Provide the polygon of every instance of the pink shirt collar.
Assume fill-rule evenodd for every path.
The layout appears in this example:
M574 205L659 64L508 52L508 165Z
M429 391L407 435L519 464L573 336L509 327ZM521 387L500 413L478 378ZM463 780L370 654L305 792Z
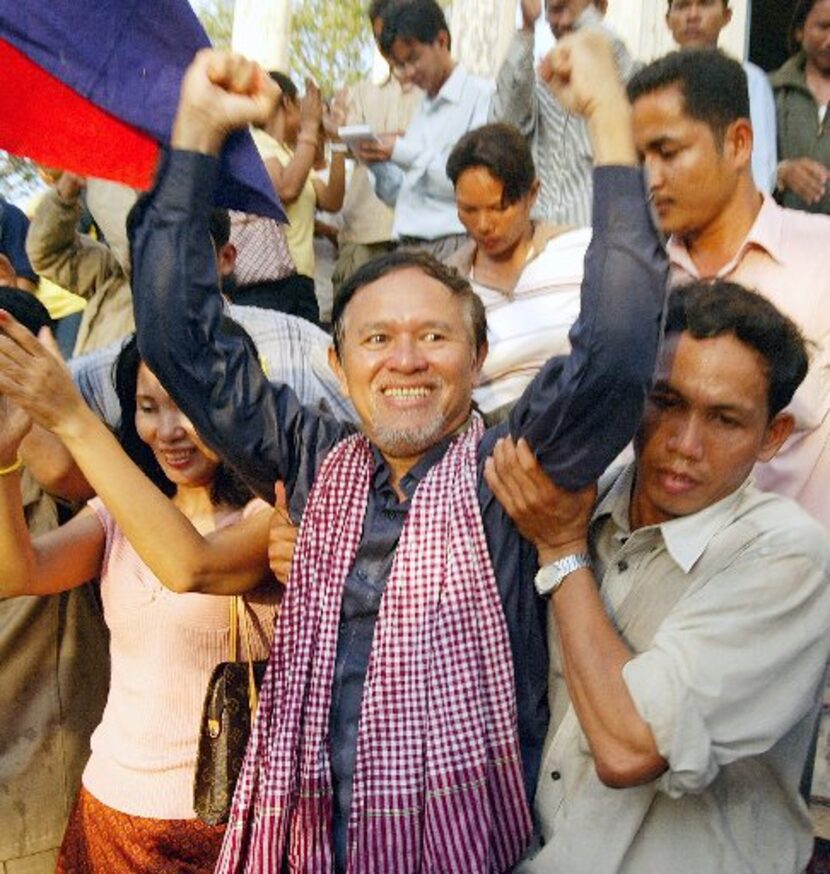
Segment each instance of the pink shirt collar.
M734 271L750 248L759 248L766 252L772 259L782 264L786 261L783 243L784 209L778 205L770 195L764 194L761 208L747 236L731 260L718 271L717 277L727 276ZM673 234L667 242L666 247L672 269L678 269L695 278L700 278L699 272L683 242Z

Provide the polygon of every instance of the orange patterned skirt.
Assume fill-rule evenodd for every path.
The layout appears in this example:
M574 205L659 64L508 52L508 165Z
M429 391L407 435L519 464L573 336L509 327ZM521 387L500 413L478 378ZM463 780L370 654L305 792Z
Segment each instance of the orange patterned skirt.
M56 874L162 874L212 874L220 850L225 826L208 826L198 820L168 820L138 817L117 811L100 802L82 787L79 796L68 822L57 863Z

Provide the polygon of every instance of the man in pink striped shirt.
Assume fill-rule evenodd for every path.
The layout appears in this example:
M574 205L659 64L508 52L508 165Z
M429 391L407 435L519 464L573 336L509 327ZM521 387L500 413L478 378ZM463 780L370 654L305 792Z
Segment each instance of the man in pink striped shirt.
M740 64L715 50L692 50L668 55L645 68L629 82L635 138L649 177L649 190L662 230L669 235L667 247L675 285L694 279L728 279L760 292L796 323L812 343L811 367L790 408L796 419L796 430L773 461L755 465L754 476L759 487L792 497L830 529L830 250L830 218L782 208L754 186L751 165L753 134L750 121L746 79Z

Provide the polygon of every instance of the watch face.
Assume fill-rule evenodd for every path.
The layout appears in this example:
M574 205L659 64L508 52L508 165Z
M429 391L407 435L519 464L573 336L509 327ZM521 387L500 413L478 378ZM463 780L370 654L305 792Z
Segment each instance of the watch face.
M552 594L569 574L583 567L590 567L590 559L588 555L583 553L576 553L557 560L545 566L538 571L535 580L536 591L541 595L547 595Z

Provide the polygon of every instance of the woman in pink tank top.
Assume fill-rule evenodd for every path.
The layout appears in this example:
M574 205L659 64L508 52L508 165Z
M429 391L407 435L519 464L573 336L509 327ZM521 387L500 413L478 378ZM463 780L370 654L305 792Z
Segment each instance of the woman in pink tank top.
M248 592L253 659L267 657L280 594L268 567L268 535L271 512L201 441L194 428L140 358L134 339L127 343L116 364L115 377L123 416L117 440L85 405L48 336L37 340L6 313L0 313L0 567L0 596L53 594L99 578L105 619L110 630L111 680L106 709L91 741L92 752L61 848L58 870L74 874L172 871L211 872L220 848L223 826L207 826L194 817L192 791L202 701L213 666L229 657L229 595ZM81 513L59 528L32 541L28 533L21 504L19 446L34 422L60 437L97 495Z

